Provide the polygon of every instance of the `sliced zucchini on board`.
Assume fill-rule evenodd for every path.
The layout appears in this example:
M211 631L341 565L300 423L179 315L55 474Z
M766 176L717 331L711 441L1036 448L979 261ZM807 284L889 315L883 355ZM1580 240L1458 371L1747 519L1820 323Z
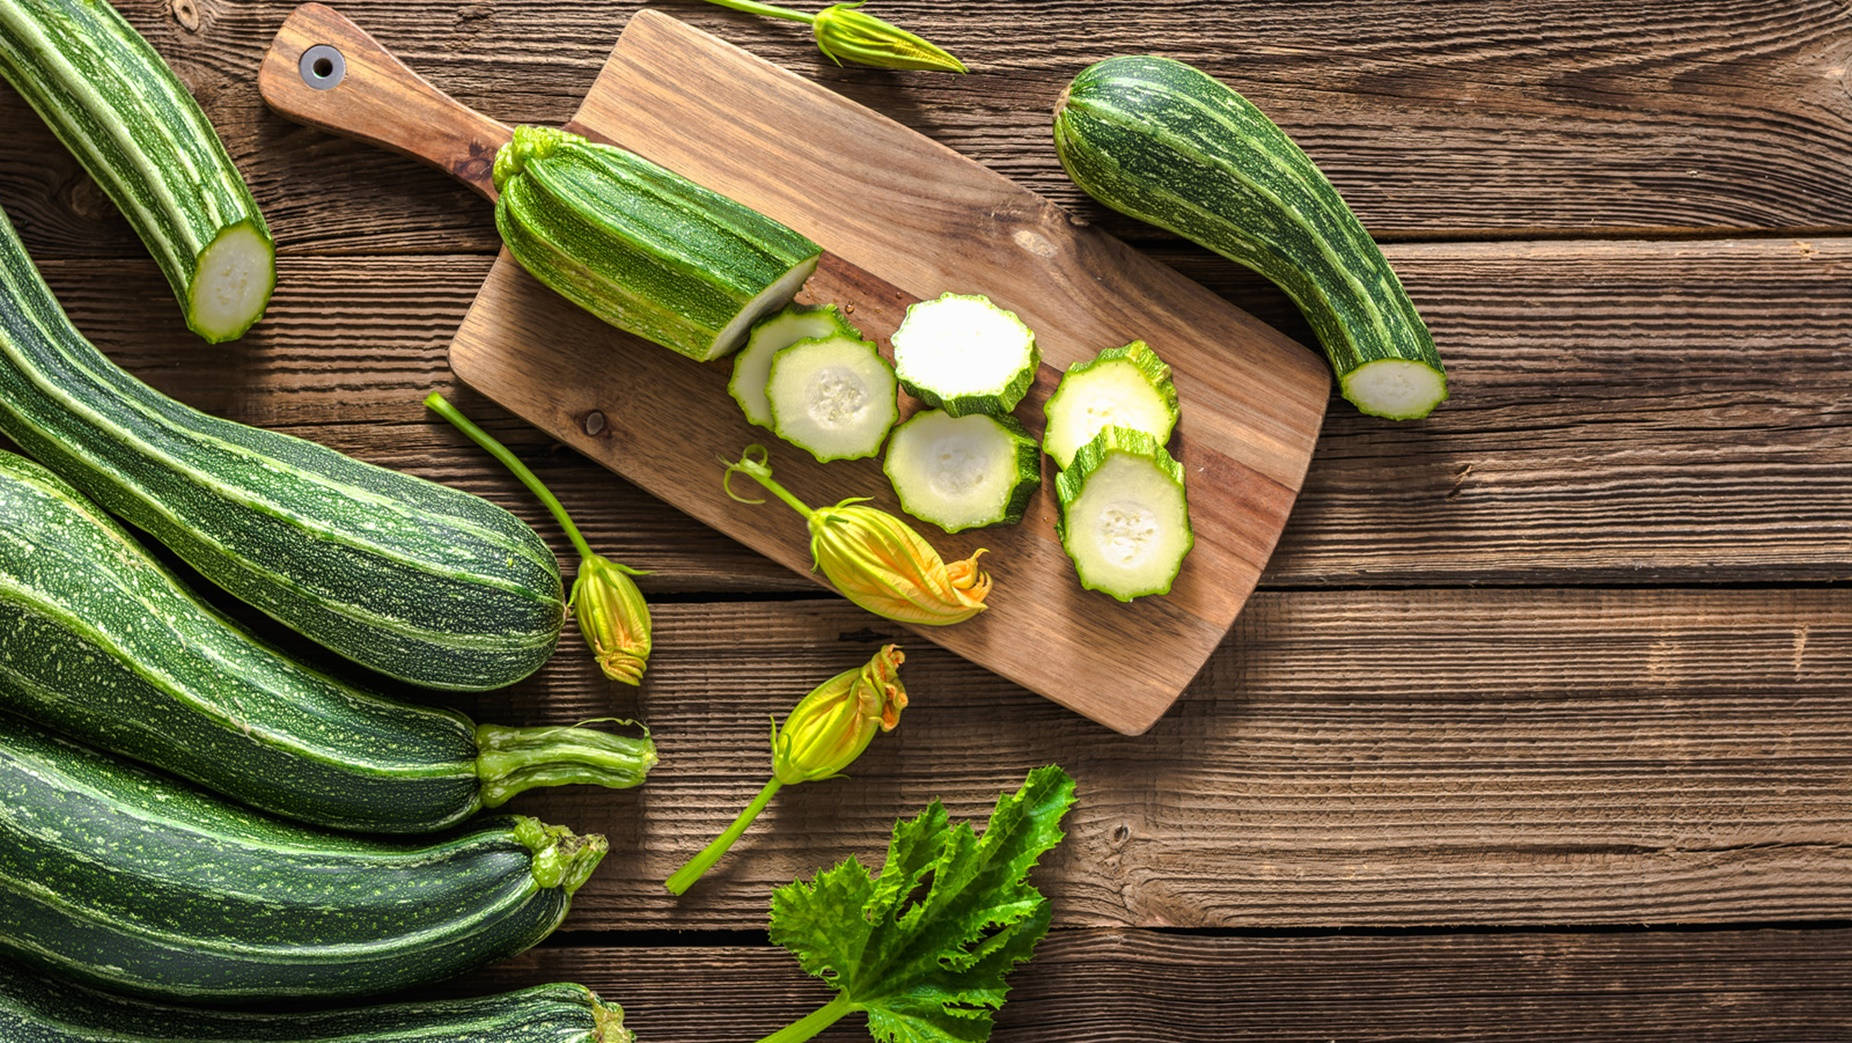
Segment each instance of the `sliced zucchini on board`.
M819 462L875 456L898 417L895 376L891 367L872 343L853 336L840 335L799 341L773 354L765 390L776 433L787 442L811 452Z
M1168 593L1194 540L1189 521L1183 469L1149 433L1108 426L1074 454L1072 466L1060 473L1055 484L1061 513L1056 530L1084 586L1127 602L1136 597Z
M1040 359L1032 331L1013 313L996 306L985 296L947 293L936 299L912 304L891 339L898 379L910 395L955 417L979 413L1005 414L1016 406L1033 382Z
M921 411L894 431L883 466L904 510L914 517L937 525L949 533L990 525L1018 523L1040 482L1040 453L1035 441L1014 417L981 415L954 417L940 410Z
M736 356L728 389L750 423L769 429L773 426L770 405L765 393L772 359L777 352L801 340L837 336L863 339L861 331L846 320L835 305L807 306L792 304L775 314L759 321L753 328L744 347Z
M1044 434L1044 448L1062 469L1070 466L1074 453L1107 426L1118 426L1146 432L1160 444L1167 443L1179 418L1177 394L1169 367L1141 340L1103 351L1092 360L1072 365L1044 406L1047 422Z

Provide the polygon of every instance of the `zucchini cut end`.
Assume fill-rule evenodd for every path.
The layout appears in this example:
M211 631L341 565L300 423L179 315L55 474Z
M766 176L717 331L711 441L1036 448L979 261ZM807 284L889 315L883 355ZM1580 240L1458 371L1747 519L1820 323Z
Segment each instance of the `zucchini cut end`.
M1395 420L1423 419L1449 397L1445 373L1424 361L1390 358L1371 361L1343 375L1340 380L1341 394L1364 414Z
M193 277L187 291L188 327L212 344L238 339L263 316L275 284L275 250L269 235L255 223L247 220L224 229L198 256Z
M815 269L820 259L820 253L800 261L754 297L716 336L701 360L709 361L731 355L743 345L752 327L760 320L791 303Z

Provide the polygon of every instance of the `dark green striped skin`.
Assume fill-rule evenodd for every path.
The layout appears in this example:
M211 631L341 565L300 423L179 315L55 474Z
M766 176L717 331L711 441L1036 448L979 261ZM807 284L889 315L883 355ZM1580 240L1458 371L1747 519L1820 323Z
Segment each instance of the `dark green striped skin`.
M1057 104L1053 131L1060 160L1075 183L1104 205L1180 235L1256 271L1280 286L1301 308L1341 380L1372 360L1409 360L1443 373L1432 337L1384 255L1326 177L1291 139L1243 96L1192 66L1155 56L1125 56L1100 61L1079 73Z
M527 949L554 930L567 913L569 898L605 854L604 837L577 837L525 817L493 818L437 842L415 845L317 831L276 820L37 729L12 716L0 716L0 952L108 990L219 1004L276 997L325 997L376 994L432 982Z
M0 706L86 742L155 765L250 805L318 825L374 832L428 832L446 827L529 786L576 782L634 786L655 760L650 739L579 729L481 727L453 711L383 698L299 664L247 633L191 593L128 534L53 474L21 457L0 452Z
M246 330L205 330L193 321L193 288L201 252L232 229L248 226L267 245L271 235L248 189L202 109L154 49L109 4L99 0L0 0L0 73L16 88L129 219L163 270L196 332L214 342L238 338ZM274 285L274 261L266 277Z
M541 282L606 322L693 358L707 360L729 353L742 343L752 321L790 300L761 301L762 294L797 270L793 294L820 258L821 248L788 227L630 152L548 127L520 126L495 158L496 224L512 255Z
M41 975L16 963L0 962L0 1038L10 1043L310 1043L628 1043L633 1038L622 1026L622 1008L605 1004L586 987L570 983L549 984L497 995L329 1010L279 1013L201 1009L113 995Z
M564 622L564 598L556 558L528 525L480 497L349 458L312 442L215 418L173 401L114 366L70 324L8 223L0 215L0 431L113 513L149 533L212 582L334 652L392 678L437 689L484 690L506 686L532 673L551 655Z

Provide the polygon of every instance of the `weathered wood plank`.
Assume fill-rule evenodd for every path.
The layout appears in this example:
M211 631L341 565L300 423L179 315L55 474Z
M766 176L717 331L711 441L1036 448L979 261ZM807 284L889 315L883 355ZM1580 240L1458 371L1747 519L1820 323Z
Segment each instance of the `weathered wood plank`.
M893 820L940 796L957 818L977 819L1033 765L1059 761L1078 778L1081 801L1044 876L1064 924L1186 927L1614 923L1798 919L1843 916L1852 887L1852 589L1780 590L1471 590L1260 594L1174 710L1143 738L1123 739L837 602L659 604L656 650L641 694L597 680L584 652L571 644L539 680L477 701L484 719L567 721L617 712L648 720L663 756L647 787L623 793L555 791L518 804L543 818L610 835L614 852L577 898L571 928L738 928L759 922L769 888L852 853L877 863ZM670 901L659 882L729 821L769 773L766 724L814 684L859 662L886 639L902 640L912 702L899 729L878 739L848 780L787 789L723 866L684 900Z
M1463 1039L1523 1043L1596 1040L1839 1039L1852 1019L1852 936L1846 929L1378 937L1242 938L1096 930L1056 930L1040 946L1035 961L1016 973L994 1037L1000 1043L1179 1043ZM831 996L781 949L765 947L611 948L547 947L475 975L453 988L470 993L561 979L579 981L626 1008L626 1024L651 1043L692 1043L755 1038L809 1012ZM851 1016L817 1040L834 1043L868 1039L859 1017Z
M1843 357L1852 340L1852 239L1656 243L1402 244L1391 251L1449 360L1455 397L1426 422L1398 425L1366 418L1335 402L1295 514L1265 579L1266 584L1693 582L1720 580L1832 580L1852 576L1852 374ZM271 314L244 343L208 349L184 331L151 262L48 262L48 277L84 330L134 372L200 408L314 437L367 458L491 494L538 522L541 515L491 461L421 413L426 391L450 385L443 350L488 267L487 257L404 258L286 258ZM462 402L537 462L601 547L655 570L654 590L798 589L802 581L661 505L467 393ZM1219 292L1304 336L1284 299L1253 276L1195 251L1164 254Z
M1301 141L1377 235L1390 238L1642 234L1728 229L1852 229L1852 16L1839 0L1629 0L1594 5L1567 0L1497 0L1410 5L1351 0L1203 4L1180 0L1103 0L1099 2L887 0L883 14L959 51L977 70L967 77L835 67L815 51L803 27L732 14L687 1L662 8L875 107L1115 230L1151 233L1086 201L1061 173L1049 136L1049 114L1058 92L1083 65L1113 53L1156 51L1198 63L1243 91ZM253 83L260 56L294 2L124 0L122 5L202 97L288 251L351 252L491 250L495 236L487 209L464 189L409 161L288 124L264 112ZM506 121L562 122L572 113L637 2L590 4L543 0L459 4L448 0L355 0L341 6L424 74L474 107ZM0 122L13 146L0 161L7 208L65 256L132 255L140 248L106 202L10 91L0 93Z

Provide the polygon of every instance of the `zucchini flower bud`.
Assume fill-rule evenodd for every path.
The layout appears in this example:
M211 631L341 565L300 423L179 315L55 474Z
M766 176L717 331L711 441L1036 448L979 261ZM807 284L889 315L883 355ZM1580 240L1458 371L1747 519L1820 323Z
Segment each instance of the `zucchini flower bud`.
M890 643L858 670L847 671L818 686L791 711L782 728L774 727L772 734L774 776L784 785L836 777L860 756L877 732L892 731L908 701L897 671L905 656Z
M853 498L829 507L811 509L773 479L765 447L753 444L744 451L740 460L727 466L727 481L737 472L748 475L802 515L808 522L814 564L837 590L854 603L875 614L899 622L930 626L949 625L967 620L984 609L992 579L977 564L982 548L966 559L948 565L928 542L896 515L863 504L866 498ZM740 502L759 503L737 496L727 484L728 494Z
M820 50L839 66L845 60L875 67L894 69L913 69L967 72L967 67L951 54L918 36L859 10L863 2L832 4L814 15L756 0L708 0L716 5L757 15L810 23Z
M605 678L632 685L639 685L651 650L651 618L641 592L631 577L635 570L595 554L584 559L573 585L570 601L581 631Z
M665 886L672 894L681 895L719 860L784 785L835 778L861 755L876 733L893 730L909 700L897 672L905 656L891 643L881 648L865 666L844 672L817 686L788 714L782 728L774 722L771 735L773 774L755 798L715 840L666 880Z
M967 67L950 53L918 36L861 10L862 2L834 4L815 14L812 28L820 50L839 65L845 60L879 68L968 72Z
M568 602L578 618L579 627L605 678L632 685L640 685L651 649L651 622L647 606L632 577L644 573L594 553L559 501L531 470L502 444L467 418L438 392L432 392L424 401L425 406L440 415L505 466L553 515L582 559Z

